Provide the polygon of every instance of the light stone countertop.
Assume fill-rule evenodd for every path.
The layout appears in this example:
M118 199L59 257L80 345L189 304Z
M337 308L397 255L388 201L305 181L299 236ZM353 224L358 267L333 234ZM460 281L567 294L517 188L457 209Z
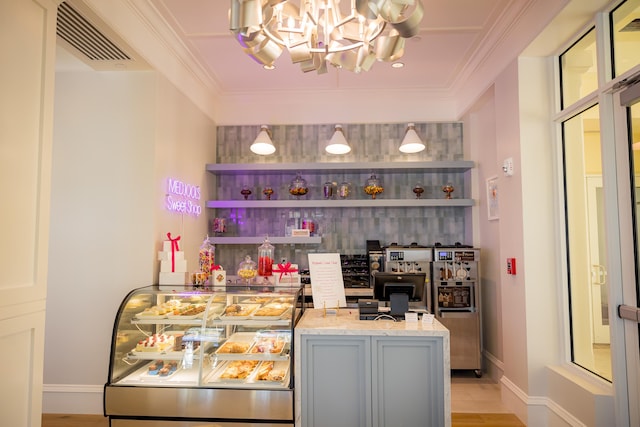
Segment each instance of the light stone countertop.
M436 320L431 324L423 323L420 314L418 322L396 321L386 319L376 320L360 320L358 308L341 308L337 313L324 315L324 309L306 309L302 317L295 328L296 335L312 334L317 335L338 335L405 336L449 336L449 330Z

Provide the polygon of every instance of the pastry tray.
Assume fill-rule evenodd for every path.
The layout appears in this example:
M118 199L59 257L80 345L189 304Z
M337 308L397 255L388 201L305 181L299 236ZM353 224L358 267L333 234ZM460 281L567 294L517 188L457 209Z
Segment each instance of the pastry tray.
M274 297L268 296L270 297L252 296L254 297L249 297L238 301L242 304L266 304L272 302L273 298Z
M228 360L230 361L225 361L215 368L210 376L206 381L210 383L226 383L235 384L248 382L260 362L256 360ZM227 371L233 367L245 363L252 367L240 378L225 378L223 377Z
M203 317L205 311L204 310L196 314L188 315L169 313L165 316L169 319L198 319ZM203 304L198 304L197 306L201 308L203 308L207 305Z
M230 336L224 344L218 348L215 352L216 355L232 355L247 354L252 346L254 340L257 334L253 332L237 332ZM243 352L230 352L225 350L236 343L246 345L246 350Z
M244 320L249 319L251 314L261 305L259 304L232 304L224 308L223 313L220 318L224 320ZM225 312L231 306L241 306L241 309L247 314L241 315L230 315Z
M289 373L290 361L266 361L234 360L232 361L225 361L215 368L206 380L207 383L212 383L223 386L228 385L233 386L239 384L250 384L254 387L272 387L275 385L283 385L287 383L289 379ZM224 378L222 377L228 368L236 365L233 364L244 363L256 363L252 370L247 373L246 377L242 378ZM257 377L262 368L268 364L273 364L273 369L281 369L285 371L282 379L278 381L273 381L266 379L260 381Z
M273 303L266 304L261 307L253 312L249 317L250 319L255 320L279 320L292 308L291 304L277 303ZM268 309L271 308L276 309L282 311L278 314L274 315L259 315L260 311L264 309Z

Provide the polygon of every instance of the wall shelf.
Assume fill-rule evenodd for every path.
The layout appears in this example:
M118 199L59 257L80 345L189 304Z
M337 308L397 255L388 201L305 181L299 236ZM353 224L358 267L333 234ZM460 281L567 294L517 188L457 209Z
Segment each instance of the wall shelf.
M244 237L215 236L209 237L209 241L213 244L235 244L239 245L246 244L259 244L263 243L266 236L248 236ZM276 237L268 236L269 241L273 244L321 244L321 236L303 237Z
M362 199L328 200L324 199L310 200L219 200L206 202L206 208L297 208L301 209L308 208L341 208L356 207L373 208L396 207L469 207L474 205L474 199L385 199L379 198L377 199Z
M411 161L407 162L331 162L309 163L272 163L230 164L206 164L206 170L211 173L219 175L277 174L288 173L295 173L302 170L306 174L313 174L320 175L335 171L342 172L369 173L374 172L378 173L383 171L413 173L424 172L432 173L449 172L463 172L471 169L475 166L473 161Z

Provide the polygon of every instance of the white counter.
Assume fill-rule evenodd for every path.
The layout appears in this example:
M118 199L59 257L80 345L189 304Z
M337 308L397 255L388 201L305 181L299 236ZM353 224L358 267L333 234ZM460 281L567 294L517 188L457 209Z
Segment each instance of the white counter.
M374 358L371 363L367 360L357 361L358 366L353 366L354 371L367 364L380 371L386 366L381 362L386 353L372 356L376 351L375 346L370 345L366 339L373 339L385 352L397 342L401 349L399 354L410 353L414 348L421 347L415 355L431 354L438 349L437 360L424 360L424 364L416 367L416 378L435 378L444 396L437 398L436 410L443 412L437 425L447 427L451 426L450 383L449 331L440 323L434 320L433 324L414 323L403 321L381 320L375 321L359 320L358 309L339 309L338 314L325 314L323 309L307 309L295 329L295 357L294 362L296 427L309 427L302 423L311 415L302 416L302 411L311 407L318 407L317 403L302 400L310 398L311 392L305 393L311 381L318 382L319 378L311 377L309 372L315 368L318 373L318 360L314 360L313 355L305 354L311 347L304 346L315 339L321 347L323 339L334 339L327 348L341 342L348 344L353 337L353 342L364 343L365 354L361 349L353 350L358 358ZM358 420L359 425L383 425L383 420L377 419L388 415L375 413L380 404L384 394L390 395L395 392L372 389L368 395L373 400L366 411L375 412L372 416L367 415L363 421ZM413 388L423 393L427 385L414 383L404 384L398 394L411 395ZM383 372L372 372L373 379L366 378L366 384L373 388L382 384ZM314 367L302 366L306 363L315 363ZM314 399L321 392L314 390ZM426 422L422 426L430 426L435 424ZM388 408L387 413L393 412L393 408ZM425 353L424 347L432 353ZM387 377L387 388L390 382Z

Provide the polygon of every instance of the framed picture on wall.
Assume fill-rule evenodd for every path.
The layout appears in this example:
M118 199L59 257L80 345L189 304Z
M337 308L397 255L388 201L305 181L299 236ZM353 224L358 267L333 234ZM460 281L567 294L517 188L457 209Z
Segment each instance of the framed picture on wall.
M488 220L495 220L499 219L499 201L498 180L498 176L493 176L495 177L488 178L486 183L487 193Z

